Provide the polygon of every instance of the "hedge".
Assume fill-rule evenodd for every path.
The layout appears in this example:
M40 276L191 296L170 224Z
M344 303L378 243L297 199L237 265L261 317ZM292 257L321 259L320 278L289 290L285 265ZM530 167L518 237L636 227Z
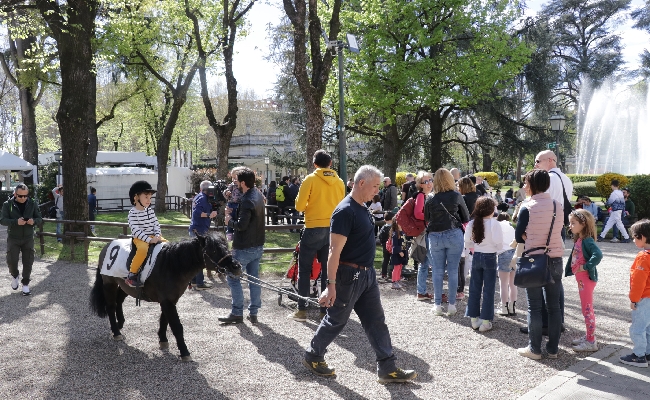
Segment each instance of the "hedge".
M601 175L597 178L596 183L596 187L599 193L603 198L607 199L612 192L611 185L611 181L615 179L619 181L619 187L622 188L628 185L629 180L626 176L616 173L609 172Z
M589 181L587 182L578 182L573 185L573 194L577 196L581 196L585 195L589 197L599 197L600 195L596 187L596 181Z
M494 172L478 172L473 175L481 177L487 181L490 186L494 186L498 181L499 180L498 175Z
M630 196L636 207L636 211L639 219L644 218L650 218L650 175L634 175L628 185L627 185L630 191Z
M567 174L567 176L571 181L573 183L585 182L589 182L593 181L595 182L600 175L575 174Z

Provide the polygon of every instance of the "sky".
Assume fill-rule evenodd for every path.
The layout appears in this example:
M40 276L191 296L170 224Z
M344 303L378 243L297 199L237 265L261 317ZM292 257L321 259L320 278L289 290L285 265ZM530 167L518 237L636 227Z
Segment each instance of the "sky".
M253 90L257 96L264 98L271 97L278 70L274 64L267 61L263 58L269 53L270 41L267 37L267 28L268 24L276 25L282 18L284 10L279 7L280 1L273 5L256 2L249 12L248 18L251 23L248 36L237 40L235 49L236 53L233 62L234 71L239 90ZM618 30L622 36L625 48L623 52L624 58L628 64L628 69L635 69L639 64L639 56L645 47L650 51L650 34L644 31L633 29L631 20L627 20ZM527 15L535 15L548 0L529 0ZM640 7L644 4L644 0L632 0L632 9Z

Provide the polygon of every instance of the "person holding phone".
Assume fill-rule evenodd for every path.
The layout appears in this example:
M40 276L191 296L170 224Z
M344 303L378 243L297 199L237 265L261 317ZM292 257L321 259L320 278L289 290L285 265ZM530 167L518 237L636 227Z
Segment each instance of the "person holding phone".
M3 205L0 220L0 224L7 226L7 263L12 279L11 286L13 290L17 290L20 282L22 284L22 293L25 297L31 294L29 287L31 272L34 259L34 226L42 224L42 218L38 206L33 199L29 198L29 191L27 186L21 183L14 189L13 197L9 198ZM21 254L23 267L22 274L22 282L20 279L20 272L18 269L18 261Z

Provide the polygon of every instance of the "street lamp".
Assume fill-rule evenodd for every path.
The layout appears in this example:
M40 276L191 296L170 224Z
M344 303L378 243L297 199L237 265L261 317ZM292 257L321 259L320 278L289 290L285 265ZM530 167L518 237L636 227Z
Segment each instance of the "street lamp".
M54 159L58 164L57 185L59 187L62 183L62 150L58 150L54 152Z
M347 170L346 147L346 139L344 127L344 107L343 72L343 49L347 48L350 51L354 53L359 53L359 47L355 35L349 33L346 35L347 43L339 40L330 40L326 33L323 30L322 34L327 45L327 50L332 50L333 54L338 56L339 82L339 124L338 128L339 134L339 177L345 182L347 182Z
M549 117L549 121L551 125L551 130L555 132L556 135L555 150L557 161L557 165L560 166L560 149L559 151L560 143L560 134L564 129L566 120L564 116L560 114L557 110L555 115Z
M270 161L269 157L265 157L264 162L266 166L266 180L265 184L267 184L268 185L270 183L268 169L269 171L269 165Z

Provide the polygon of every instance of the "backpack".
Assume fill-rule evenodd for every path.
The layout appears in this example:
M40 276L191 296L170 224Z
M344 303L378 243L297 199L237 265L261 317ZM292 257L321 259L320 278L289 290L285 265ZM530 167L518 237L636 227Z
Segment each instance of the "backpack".
M278 202L282 202L285 201L285 197L283 188L285 188L281 185L276 188L276 196L275 194L276 199Z
M418 191L417 186L415 181L412 181L409 186L407 194L407 198L413 198L417 195Z
M52 206L48 211L48 217L52 219L56 219L57 215L57 210L59 209L55 206Z
M425 228L425 221L423 220L416 219L414 215L415 199L410 197L399 210L395 216L397 222L401 228L405 235L413 237L419 236L423 232Z
M393 245L392 238L390 236L385 245L387 251L392 254Z
M269 201L276 201L276 193L277 187L276 190L270 191L269 192L267 196Z
M563 201L564 205L563 207L564 215L564 226L568 226L569 224L569 216L572 211L572 207L570 202L568 198L567 197L562 178L556 171L550 171L550 173L553 173L557 175L560 179L560 181L562 185Z

